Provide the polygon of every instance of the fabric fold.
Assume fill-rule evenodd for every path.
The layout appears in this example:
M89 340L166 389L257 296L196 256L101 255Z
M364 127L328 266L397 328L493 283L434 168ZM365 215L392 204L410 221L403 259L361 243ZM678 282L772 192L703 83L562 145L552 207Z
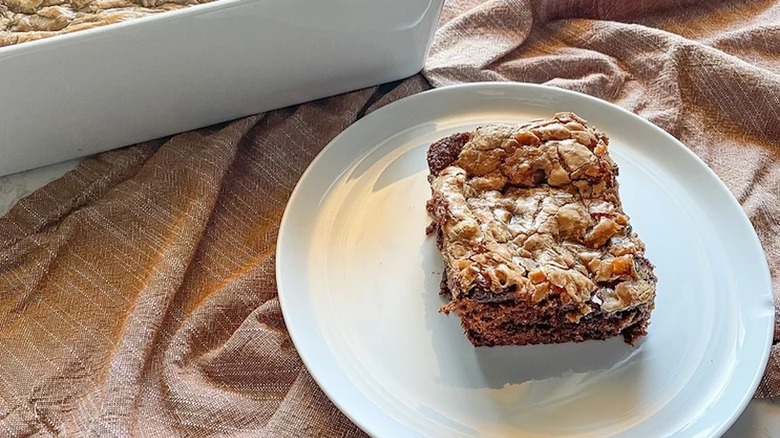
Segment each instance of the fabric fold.
M645 117L681 140L719 175L741 204L756 229L768 258L776 295L780 290L780 104L780 91L780 2L703 2L598 0L454 0L447 2L423 75L106 153L86 160L73 171L22 200L0 222L0 429L1 435L242 436L365 436L327 399L303 366L284 327L275 282L275 245L283 209L302 172L327 143L358 119L395 100L438 86L488 80L532 82L574 90L603 98ZM757 397L780 396L780 349L775 345Z

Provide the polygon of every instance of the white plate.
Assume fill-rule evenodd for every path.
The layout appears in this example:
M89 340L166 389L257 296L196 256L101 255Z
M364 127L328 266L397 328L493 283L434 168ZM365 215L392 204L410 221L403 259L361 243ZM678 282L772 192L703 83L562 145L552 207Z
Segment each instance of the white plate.
M282 308L289 332L307 368L334 403L366 432L380 437L533 436L712 436L725 432L749 402L763 372L771 342L774 316L769 273L757 236L736 201L710 169L674 138L646 121L611 104L577 93L535 85L486 83L438 89L400 100L362 119L333 140L306 171L290 200L281 225L277 254L277 278ZM463 336L457 316L438 313L442 301L437 294L442 267L433 239L423 233L428 221L424 204L429 195L425 152L431 141L491 121L520 121L549 116L558 111L574 111L610 135L612 155L619 164L622 200L635 228L646 243L648 257L657 267L658 295L648 335L636 349L618 340L542 346L473 348Z

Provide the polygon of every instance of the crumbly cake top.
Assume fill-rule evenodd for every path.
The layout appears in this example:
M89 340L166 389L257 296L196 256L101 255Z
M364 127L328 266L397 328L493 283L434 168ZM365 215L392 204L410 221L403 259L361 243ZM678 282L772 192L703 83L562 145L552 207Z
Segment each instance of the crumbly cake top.
M644 246L633 231L621 207L616 179L618 168L608 154L608 138L602 133L586 126L586 121L571 113L559 113L553 119L537 121L522 125L488 125L457 139L466 144L458 151L444 142L436 147L443 148L431 161L432 213L443 234L442 252L449 269L459 284L451 292L455 295L477 290L482 294L526 294L536 303L552 293L559 294L562 302L579 304L579 311L569 317L575 321L592 311L592 304L598 304L602 312L612 313L634 307L653 300L655 279L650 265L644 257ZM436 159L448 153L453 156L444 160Z
M206 3L212 0L3 0L0 4L0 47L72 32L124 21L156 13L178 9L195 4Z

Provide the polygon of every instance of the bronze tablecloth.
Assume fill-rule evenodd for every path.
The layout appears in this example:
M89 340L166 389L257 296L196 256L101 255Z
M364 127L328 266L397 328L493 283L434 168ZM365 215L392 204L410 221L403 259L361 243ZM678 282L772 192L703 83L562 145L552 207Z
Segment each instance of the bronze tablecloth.
M780 291L780 28L780 1L736 2L588 0L456 0L448 2L423 75L103 154L87 160L75 170L19 202L0 223L0 435L200 436L208 434L239 436L364 436L325 397L302 365L287 334L279 308L274 275L274 250L281 213L296 181L315 155L337 134L365 114L392 101L436 86L480 80L507 80L540 83L576 90L609 100L648 119L676 136L712 167L738 199L757 230L769 260L776 294ZM757 397L780 395L780 351L775 347Z

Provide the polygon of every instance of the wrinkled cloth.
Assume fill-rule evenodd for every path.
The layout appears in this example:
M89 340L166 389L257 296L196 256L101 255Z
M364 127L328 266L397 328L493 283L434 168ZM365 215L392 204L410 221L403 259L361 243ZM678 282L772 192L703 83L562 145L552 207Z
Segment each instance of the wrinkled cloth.
M742 205L756 229L768 257L776 294L780 291L780 119L780 2L712 2L584 0L517 1L503 0L455 0L447 3L423 75L101 154L84 161L75 170L20 201L0 222L0 425L1 436L53 435L120 436L365 436L329 401L304 368L286 331L277 299L274 253L279 224L286 201L306 166L333 137L364 115L398 99L435 86L489 80L534 82L575 90L609 100L648 119L683 141L723 179ZM775 346L757 397L780 395L780 351Z

